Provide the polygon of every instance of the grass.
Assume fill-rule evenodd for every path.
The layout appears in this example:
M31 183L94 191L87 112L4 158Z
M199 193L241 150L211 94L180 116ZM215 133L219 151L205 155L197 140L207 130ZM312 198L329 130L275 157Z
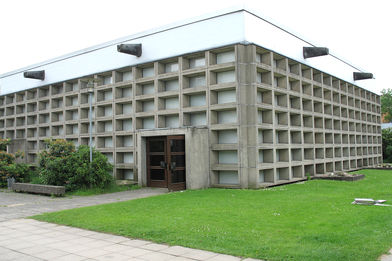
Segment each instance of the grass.
M66 196L88 196L102 194L103 194L126 191L138 189L141 188L137 185L121 185L111 184L111 185L105 188L98 188L80 189L75 191L69 192L66 193Z
M141 238L157 242L203 249L239 256L273 260L375 260L392 246L392 207L364 206L350 204L354 199L360 197L364 198L385 199L392 204L392 171L380 170L363 170L358 172L367 175L364 180L353 182L318 180L308 181L302 184L295 184L262 190L241 190L211 189L173 193L130 201L49 213L33 217L39 220L79 227L136 238Z

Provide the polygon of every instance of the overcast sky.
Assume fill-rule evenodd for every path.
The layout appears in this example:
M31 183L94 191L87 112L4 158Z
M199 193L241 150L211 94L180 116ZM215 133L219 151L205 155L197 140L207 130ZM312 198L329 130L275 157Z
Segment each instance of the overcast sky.
M386 88L392 88L389 78L392 60L392 38L391 34L392 20L392 1L388 0L330 0L326 1L308 0L227 0L223 1L205 0L188 1L184 0L163 1L155 0L55 0L0 0L0 7L0 74L24 67L104 42L192 17L234 6L246 5L295 33L315 44L328 47L330 51L366 71L373 73L377 83L377 89L371 90L377 93Z

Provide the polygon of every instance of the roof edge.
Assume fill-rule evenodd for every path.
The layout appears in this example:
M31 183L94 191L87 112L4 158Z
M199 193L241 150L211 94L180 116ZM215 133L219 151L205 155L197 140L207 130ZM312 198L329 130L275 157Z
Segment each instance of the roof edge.
M216 18L217 17L222 16L233 13L242 12L249 12L242 6L235 6L228 8L224 9L214 12L212 12L198 16L175 22L166 25L143 31L130 35L122 37L86 48L73 52L60 56L24 67L6 73L0 74L0 78L2 78L43 66L70 58L88 53L117 44L138 39L139 38L155 34L177 28L189 25L195 23Z

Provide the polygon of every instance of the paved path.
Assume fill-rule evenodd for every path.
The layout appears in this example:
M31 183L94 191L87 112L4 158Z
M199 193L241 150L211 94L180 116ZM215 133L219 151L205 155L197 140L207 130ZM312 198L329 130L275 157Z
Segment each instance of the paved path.
M27 219L15 219L2 222L0 222L0 260L5 261L11 260L30 261L50 260L63 261L67 260L71 261L86 260L111 260L120 261L124 260L153 261L193 261L197 260L220 261L237 261L241 260L240 258L211 252L177 246L169 246L142 240L131 239L124 237L90 231L81 229L58 225ZM243 259L249 261L256 259Z
M0 195L0 222L11 219L26 217L42 213L62 210L94 205L117 202L146 197L167 193L168 189L152 188L140 188L142 189L120 192L100 195L80 197L82 196L62 197L52 197L37 195L11 192L7 190L1 190Z
M162 244L157 244L149 241L139 240L81 229L21 218L40 213L113 202L128 200L166 193L168 190L144 188L139 190L85 197L57 198L8 192L0 192L0 261L31 261L52 260L61 261L68 260L72 261L85 260L103 260L120 261L124 260L151 261L187 261L203 260L214 261L251 261L257 259L247 259L179 246L170 246Z
M392 261L392 249L390 249L389 253L381 256L380 259L382 261Z

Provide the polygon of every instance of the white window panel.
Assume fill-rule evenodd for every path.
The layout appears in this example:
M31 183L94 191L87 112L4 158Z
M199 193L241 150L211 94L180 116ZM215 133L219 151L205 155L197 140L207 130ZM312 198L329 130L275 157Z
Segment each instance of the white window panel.
M201 67L205 66L205 58L203 57L196 57L198 58L193 58L189 59L189 68L194 68Z
M177 115L173 116L166 116L165 119L165 126L169 128L178 128L179 126L179 119Z
M132 129L132 120L130 119L126 119L128 120L123 120L123 130L126 131L131 131Z
M236 102L236 91L234 90L230 90L228 91L221 91L217 93L218 103L219 104L227 103Z
M235 60L235 52L233 51L228 51L230 52L225 52L216 54L216 60L217 64L221 64L230 62L234 62Z
M153 94L155 92L154 83L150 83L148 84L144 84L142 87L142 93L143 95L148 94Z
M217 84L233 82L235 82L235 72L233 71L225 71L223 72L217 72L216 75L217 79Z
M261 72L257 72L256 78L256 82L261 83L262 83L262 73Z
M155 67L146 67L148 68L143 68L142 71L142 77L151 77L155 75L154 68Z
M264 161L264 155L263 151L259 151L259 163L263 163Z
M259 62L260 63L262 59L262 55L258 53L256 53L256 62Z
M168 73L170 72L174 72L178 71L179 68L178 63L174 62L176 63L171 63L165 64L165 72Z
M179 84L178 79L174 79L174 80L165 81L165 91L169 91L178 90L179 88Z
M219 184L239 184L238 175L239 174L235 171L219 171L218 174L218 179Z
M79 83L75 82L73 83L72 84L72 90L75 91L79 89L78 84Z
M263 97L263 93L261 92L257 92L257 103L262 103Z
M190 88L201 87L206 86L206 79L204 75L199 75L201 76L197 76L189 78L189 86Z
M105 101L113 99L112 91L105 91L104 94L104 99Z
M204 112L201 113L192 113L190 116L190 122L191 126L207 125L206 113Z
M122 97L132 97L132 88L123 88L122 91Z
M262 118L263 112L259 110L257 113L258 121L258 122L260 125L263 121L263 116Z
M129 72L123 72L122 76L122 80L125 81L129 81L133 80L133 76L132 71L127 71Z
M131 114L133 110L132 109L132 105L131 103L127 104L129 103L125 104L122 105L123 114Z
M105 85L113 83L112 82L112 76L110 75L106 76L103 78L103 84Z
M123 157L124 159L124 163L130 164L134 163L133 153L124 153Z
M227 111L219 111L217 117L218 115L218 122L219 124L232 123L236 123L237 121L237 114L235 110L229 110Z
M174 98L169 98L165 99L165 109L175 109L179 108L179 101L178 97L172 97Z
M278 87L278 83L279 81L278 77L274 77L273 80L274 78L273 85L274 87Z
M189 103L191 107L202 106L206 105L206 95L204 94L197 94L199 95L194 95L190 96L189 101Z
M234 144L238 142L237 131L235 130L223 130L218 132L218 143L221 144Z
M149 112L154 111L154 101L152 100L150 101L146 101L142 102L142 106L143 112Z
M144 118L143 121L143 129L153 129L155 127L154 118L155 117L147 117L149 118Z
M71 104L73 106L77 105L78 103L78 97L72 97Z
M107 148L113 147L113 141L112 137L106 137L104 140L104 147Z
M259 183L264 183L265 181L265 175L264 170L261 170L259 173Z
M133 137L131 136L124 136L123 139L123 146L125 147L129 147L133 146Z
M134 179L134 175L133 170L125 169L124 168L123 173L124 179L134 180L132 179Z
M113 114L112 106L105 106L104 109L104 116L112 116Z
M78 118L78 111L73 111L72 114L72 120L77 120Z
M78 134L79 133L78 129L78 125L73 125L72 128L72 134Z
M109 122L105 122L104 125L104 130L105 132L109 132L113 130L112 122L111 121Z
M218 158L219 164L238 164L237 151L219 151L218 154Z

